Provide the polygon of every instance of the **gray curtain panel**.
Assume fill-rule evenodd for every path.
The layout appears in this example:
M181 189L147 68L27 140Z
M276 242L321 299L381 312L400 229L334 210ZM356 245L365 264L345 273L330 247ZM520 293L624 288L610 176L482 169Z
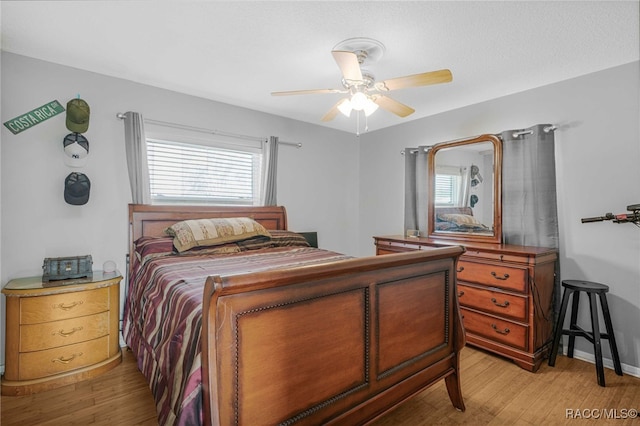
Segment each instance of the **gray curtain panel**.
M268 146L269 144L267 168L267 174L265 190L264 205L267 206L273 206L277 205L277 172L278 150L278 142L279 138L274 136L270 136Z
M527 129L508 130L501 133L503 145L502 190L502 224L503 242L507 244L559 248L559 238L557 208L555 160L555 139L551 124L540 124ZM556 272L553 303L554 319L557 319L561 300L560 269L559 261L556 261Z
M501 133L503 144L502 191L502 221L503 243L509 244L558 248L558 223L557 212L554 131L545 132L544 129L552 126L548 124L540 124L527 129L508 130Z
M421 236L427 236L428 229L428 205L429 201L428 196L429 181L428 176L428 164L427 160L429 147L422 146L417 148L406 148L404 152L405 160L405 207L404 230L410 229L419 230Z
M125 145L127 161L132 197L132 202L136 204L151 204L150 190L147 157L146 142L143 118L139 113L129 111L124 114Z

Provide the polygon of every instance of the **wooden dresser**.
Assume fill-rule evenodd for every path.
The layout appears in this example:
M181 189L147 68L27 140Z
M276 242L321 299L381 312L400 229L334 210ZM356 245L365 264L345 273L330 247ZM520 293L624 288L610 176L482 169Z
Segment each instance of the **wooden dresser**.
M119 342L119 285L122 278L118 272L108 274L95 270L92 278L72 280L61 283L43 283L40 277L24 278L12 280L1 290L6 297L6 349L5 370L1 386L2 395L25 395L58 387L94 377L116 366L122 360Z
M472 243L397 236L374 237L377 255L402 252L412 250L427 250L431 248L452 245L463 245L467 251L460 257L457 267L458 294L467 343L507 357L521 367L529 371L536 371L547 356L552 342L553 326L553 291L557 253L555 249L484 243Z

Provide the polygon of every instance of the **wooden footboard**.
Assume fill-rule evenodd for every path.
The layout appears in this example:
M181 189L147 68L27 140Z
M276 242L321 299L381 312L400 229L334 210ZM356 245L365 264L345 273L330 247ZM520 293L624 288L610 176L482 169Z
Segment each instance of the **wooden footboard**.
M459 352L465 344L457 301L455 265L464 248L451 247L430 250L356 259L325 264L226 277L210 277L206 282L203 312L203 369L205 417L206 424L221 425L362 424L376 418L437 381L444 379L454 408L464 410L459 377Z

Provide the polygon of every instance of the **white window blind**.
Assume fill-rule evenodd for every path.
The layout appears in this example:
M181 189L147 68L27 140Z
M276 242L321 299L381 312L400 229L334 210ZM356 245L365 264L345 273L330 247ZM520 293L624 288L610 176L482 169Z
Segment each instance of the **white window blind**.
M147 138L147 152L152 202L158 204L192 203L215 204L256 205L260 203L262 168L262 150L249 147L214 146L207 144L196 144Z
M435 206L455 206L459 205L460 194L461 172L459 167L443 166L437 168L435 178Z

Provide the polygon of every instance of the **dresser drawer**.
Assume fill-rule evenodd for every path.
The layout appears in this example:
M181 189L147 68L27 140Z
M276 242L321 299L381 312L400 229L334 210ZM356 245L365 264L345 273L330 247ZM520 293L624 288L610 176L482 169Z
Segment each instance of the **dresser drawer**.
M19 356L19 380L27 380L41 378L65 372L92 365L107 359L109 355L109 336L105 336L100 338L86 342L69 345L57 348L39 351L22 353Z
M464 281L517 291L524 293L527 291L528 273L526 268L519 268L507 266L490 264L484 264L466 261L459 261L457 268L457 277L458 281Z
M525 296L517 295L489 289L476 287L459 283L458 290L459 301L462 306L466 306L501 316L507 316L517 320L523 321L527 321L527 307L528 298Z
M463 308L460 309L463 317L463 322L466 332L476 334L498 342L503 343L522 350L527 350L528 334L528 326L502 319L489 315Z
M103 312L98 314L40 324L29 324L20 326L20 352L36 351L68 345L90 340L107 335L109 332L109 312Z
M101 288L92 290L37 297L29 297L21 298L20 303L20 324L34 324L78 317L108 311L109 307L109 299L108 288Z

